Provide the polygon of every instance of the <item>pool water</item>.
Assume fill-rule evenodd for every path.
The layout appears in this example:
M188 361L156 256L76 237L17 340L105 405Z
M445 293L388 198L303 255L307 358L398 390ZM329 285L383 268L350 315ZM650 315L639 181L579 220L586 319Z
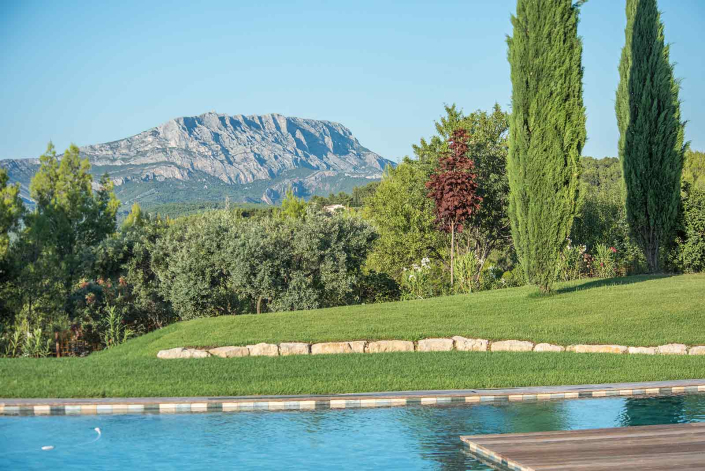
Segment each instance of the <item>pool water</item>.
M273 469L463 469L482 470L491 469L471 458L458 437L462 435L562 430L698 422L705 422L705 394L652 398L603 398L530 403L480 404L453 406L414 406L391 408L272 412L265 411L229 413L0 417L0 470L77 469L85 470L140 469L168 470ZM42 446L54 446L52 450L42 450ZM96 426L102 431L98 440Z

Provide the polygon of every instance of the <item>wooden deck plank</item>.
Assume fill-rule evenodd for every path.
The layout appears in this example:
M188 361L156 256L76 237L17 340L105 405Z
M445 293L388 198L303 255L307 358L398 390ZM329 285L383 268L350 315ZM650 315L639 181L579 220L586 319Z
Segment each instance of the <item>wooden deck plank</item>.
M671 469L688 470L705 469L705 423L645 426L604 429L466 436L460 437L470 448L471 453L482 457L484 461L497 462L504 460L517 469L541 471L566 470L605 470L618 468L622 471L635 470L660 470Z

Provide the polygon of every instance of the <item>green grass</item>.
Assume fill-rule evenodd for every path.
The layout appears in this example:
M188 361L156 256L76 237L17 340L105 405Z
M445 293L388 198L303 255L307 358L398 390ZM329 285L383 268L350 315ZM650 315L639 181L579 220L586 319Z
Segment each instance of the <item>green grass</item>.
M417 340L423 338L459 335L494 340L513 339L555 343L565 345L577 343L598 344L606 343L633 346L655 346L667 343L705 344L705 274L667 277L649 277L645 276L595 281L584 281L559 285L557 293L548 297L536 296L537 290L531 287L501 290L415 301L359 306L352 306L309 311L218 317L179 323L129 342L106 354L127 358L155 356L159 350L182 346L213 346L246 345L261 342L277 343L289 341L321 342L326 341L394 339Z
M442 352L417 354L411 353L365 354L265 358L257 357L233 359L167 360L144 358L123 361L104 355L79 359L0 359L0 397L108 397L250 395L273 394L321 394L408 390L485 388L701 378L705 376L705 358L686 356L639 356L596 354L563 354Z
M492 339L521 339L562 344L582 343L651 346L668 343L705 344L705 274L668 277L634 277L603 281L585 281L560 285L555 295L537 297L535 288L520 288L419 301L348 307L312 311L213 318L180 323L130 341L121 346L83 358L49 359L0 359L0 397L100 397L280 394L319 394L393 390L507 387L705 378L705 357L510 353L445 353L309 356L299 357L181 360L160 360L155 357L158 350L180 346L246 345L260 342L407 339L460 335Z

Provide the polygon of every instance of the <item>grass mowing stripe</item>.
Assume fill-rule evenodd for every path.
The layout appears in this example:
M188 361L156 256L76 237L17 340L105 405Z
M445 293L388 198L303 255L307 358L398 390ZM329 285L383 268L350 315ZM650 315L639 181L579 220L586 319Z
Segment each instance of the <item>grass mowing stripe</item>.
M501 388L506 387L692 379L705 377L705 357L590 354L553 354L439 352L422 354L400 353L365 355L329 355L298 357L180 360L165 361L154 358L137 358L127 361L106 356L58 359L0 359L0 397L10 398L51 397L61 398L74 397L197 396L285 394L322 394L431 389Z

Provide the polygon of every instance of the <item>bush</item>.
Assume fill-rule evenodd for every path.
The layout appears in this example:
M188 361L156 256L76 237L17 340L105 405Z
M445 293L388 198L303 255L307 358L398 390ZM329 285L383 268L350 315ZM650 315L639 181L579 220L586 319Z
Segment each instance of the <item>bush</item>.
M695 189L687 192L683 198L682 227L676 239L675 247L671 255L671 261L677 270L688 273L705 271L705 191Z

